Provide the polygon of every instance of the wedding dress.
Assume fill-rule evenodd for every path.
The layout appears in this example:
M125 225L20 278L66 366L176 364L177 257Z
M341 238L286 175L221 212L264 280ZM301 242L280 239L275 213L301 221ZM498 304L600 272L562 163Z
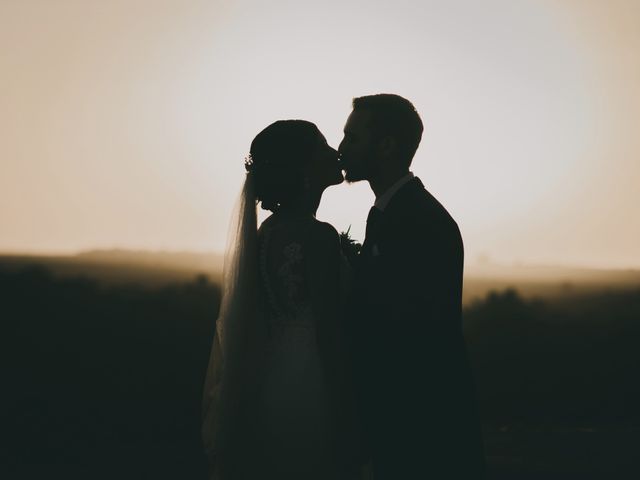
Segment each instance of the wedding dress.
M260 433L268 470L279 478L329 479L337 476L335 470L331 412L326 381L318 345L316 322L310 292L312 282L305 267L308 237L314 218L279 221L276 216L263 224L259 234L260 251L259 258L262 285L266 300L265 304L268 335L261 392L259 398L264 423Z
M202 436L204 448L210 463L210 477L214 480L276 479L281 480L333 480L350 478L337 464L345 465L345 458L354 457L349 446L359 444L355 427L346 363L340 352L340 296L345 297L350 277L350 269L336 242L332 247L317 239L318 227L326 233L327 228L310 215L300 216L275 213L257 229L255 186L250 175L246 179L232 222L223 275L221 304L204 386ZM323 274L325 270L336 273L329 279Z
M246 181L229 244L231 248L226 257L221 306L204 387L202 433L205 450L210 461L211 478L217 480L281 479L330 480L345 478L337 465L336 440L349 437L340 433L335 410L331 408L330 394L339 390L328 385L341 375L326 374L318 341L318 325L325 320L319 312L326 312L323 305L339 300L317 296L317 290L327 286L327 281L315 278L308 268L316 259L312 251L317 246L312 229L319 223L312 217L289 218L275 213L261 225L259 232L256 227L255 203L251 181ZM337 280L344 290L348 286L349 270L344 258L336 251L335 257L324 261L339 264L340 274Z

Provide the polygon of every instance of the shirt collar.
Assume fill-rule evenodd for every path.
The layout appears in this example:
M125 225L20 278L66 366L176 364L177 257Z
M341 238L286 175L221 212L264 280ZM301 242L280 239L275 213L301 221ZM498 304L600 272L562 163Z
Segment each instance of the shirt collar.
M395 194L407 183L414 177L414 173L410 172L404 176L394 183L385 193L380 196L376 198L374 206L380 210L384 211Z

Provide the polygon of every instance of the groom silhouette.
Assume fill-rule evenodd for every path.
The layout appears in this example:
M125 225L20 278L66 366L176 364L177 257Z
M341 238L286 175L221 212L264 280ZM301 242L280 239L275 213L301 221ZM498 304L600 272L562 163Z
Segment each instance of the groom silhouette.
M457 224L445 209L409 170L423 131L422 121L411 102L397 95L381 94L355 98L339 150L347 182L367 180L376 197L367 219L366 235L356 267L356 281L350 304L349 322L346 327L353 362L354 378L365 438L370 451L375 480L421 478L448 479L480 479L485 471L481 432L476 412L473 384L462 332L461 305L463 263L463 244Z

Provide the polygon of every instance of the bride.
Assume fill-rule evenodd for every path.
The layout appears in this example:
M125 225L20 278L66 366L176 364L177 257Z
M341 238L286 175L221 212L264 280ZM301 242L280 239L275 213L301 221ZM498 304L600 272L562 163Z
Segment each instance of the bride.
M203 440L210 463L211 478L218 480L255 479L331 479L354 478L359 447L348 368L341 330L341 314L348 281L348 266L341 253L339 237L333 226L316 220L315 215L324 189L344 181L337 155L313 123L300 120L286 120L273 123L255 137L245 164L247 174L225 261L222 302L204 388L203 417ZM256 203L273 213L257 228Z

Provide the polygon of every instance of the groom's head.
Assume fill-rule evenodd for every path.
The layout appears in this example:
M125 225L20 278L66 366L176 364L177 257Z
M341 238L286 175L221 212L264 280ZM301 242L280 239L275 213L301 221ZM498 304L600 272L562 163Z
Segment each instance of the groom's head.
M348 182L372 179L386 174L408 169L420 142L423 130L423 125L419 115L410 101L398 95L390 94L378 94L353 99L353 110L344 127L344 137L339 147L342 165Z

